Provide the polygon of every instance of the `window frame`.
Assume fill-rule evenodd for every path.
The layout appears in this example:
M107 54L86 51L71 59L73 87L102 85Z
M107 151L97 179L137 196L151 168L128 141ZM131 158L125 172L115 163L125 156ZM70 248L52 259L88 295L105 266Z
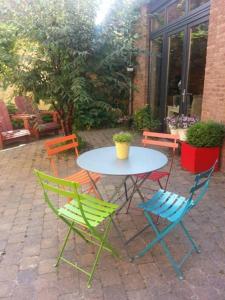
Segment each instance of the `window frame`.
M205 11L208 11L210 7L211 1L209 0L208 1L207 3L203 4L196 8L192 10L189 10L189 0L186 0L185 9L185 13L184 15L169 23L166 21L168 21L167 10L170 5L174 4L177 0L165 0L157 1L158 0L151 2L149 6L150 16L150 32L154 37L167 29L170 30L175 26L182 25L183 22L186 23L188 19L198 18L202 18L200 17L205 14ZM152 31L152 25L151 16L158 12L163 11L161 10L165 10L165 25L156 30Z

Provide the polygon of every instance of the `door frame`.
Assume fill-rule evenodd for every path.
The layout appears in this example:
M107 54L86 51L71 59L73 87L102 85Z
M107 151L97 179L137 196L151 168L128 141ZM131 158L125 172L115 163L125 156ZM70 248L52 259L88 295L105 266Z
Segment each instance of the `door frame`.
M161 70L161 80L159 93L160 111L160 115L161 123L164 124L164 120L166 116L166 101L168 86L168 76L169 46L168 37L171 35L184 30L183 58L182 69L182 76L183 80L182 85L182 91L185 89L187 92L188 78L188 73L190 65L190 29L194 26L200 24L204 22L209 21L210 7L210 2L196 9L188 15L166 26L155 32L150 32L149 50L151 54L150 44L151 46L151 41L161 36L163 39L162 57ZM148 103L150 104L151 99L150 98L150 75L148 81ZM184 112L184 107L180 108L180 112ZM170 1L164 1L165 3L172 2ZM150 62L149 65L149 70L151 73L150 66ZM154 13L154 10L151 12Z

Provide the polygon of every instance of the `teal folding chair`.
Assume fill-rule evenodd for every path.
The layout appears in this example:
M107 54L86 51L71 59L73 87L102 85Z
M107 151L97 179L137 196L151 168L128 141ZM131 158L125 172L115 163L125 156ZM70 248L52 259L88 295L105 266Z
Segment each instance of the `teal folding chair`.
M199 174L195 177L195 182L193 186L190 190L190 193L188 198L161 189L153 195L153 197L146 202L138 205L143 210L148 223L143 229L125 243L128 243L135 238L140 234L147 228L151 226L156 236L149 244L134 257L133 256L132 260L144 256L151 248L159 242L162 246L166 255L171 264L180 280L184 278L181 268L183 264L192 253L194 251L200 254L200 250L191 236L188 230L184 225L182 220L189 211L198 204L205 194L208 188L210 178L214 170L216 162L213 167L207 171L203 172ZM191 244L191 248L186 255L184 255L180 262L176 262L171 253L164 239L177 225L180 225L185 235ZM169 223L161 232L153 221L149 213L151 213L163 219L166 219Z
M78 194L78 190L80 184L51 176L37 170L36 170L34 171L38 178L44 191L44 197L45 201L55 214L58 217L66 223L69 228L55 266L57 267L61 260L74 267L88 276L88 287L91 286L93 278L101 253L103 249L108 251L115 256L118 256L116 252L107 240L113 215L118 207L118 204L109 203L86 194ZM99 247L98 248L97 254L90 271L85 270L75 262L70 261L63 256L64 251L68 241L69 237L72 232L76 233L78 235L88 243L91 243ZM67 203L62 207L57 209L49 197L49 193L53 193L53 195L61 196L67 200ZM100 232L95 228L104 222L105 224L105 229ZM67 199L71 199L69 203Z

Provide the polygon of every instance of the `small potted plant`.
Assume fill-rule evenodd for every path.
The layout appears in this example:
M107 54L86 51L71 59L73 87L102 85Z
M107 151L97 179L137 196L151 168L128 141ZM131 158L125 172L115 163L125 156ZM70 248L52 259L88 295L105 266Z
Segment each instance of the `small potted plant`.
M166 117L166 122L171 134L177 135L178 133L178 116L174 115Z
M197 118L193 116L194 117L190 117L183 115L182 115L178 117L177 124L179 139L182 141L186 141L187 137L187 134L188 128L195 124L198 120Z
M113 140L115 143L116 150L116 154L118 159L127 159L129 154L129 147L131 142L133 138L133 136L128 132L121 132L117 134L114 134L113 136Z
M188 128L197 122L198 120L195 116L191 117L183 115L174 115L170 117L168 117L167 116L166 121L168 128L169 126L170 132L171 134L175 134L179 135L179 139L182 141L185 141L186 139L187 132Z
M206 122L199 122L188 128L187 135L187 141L182 143L181 148L181 166L185 169L193 173L203 172L208 169L213 165L215 161L219 159L220 149L222 145L225 132L225 128L223 124L218 123L211 121ZM215 169L218 170L218 163Z

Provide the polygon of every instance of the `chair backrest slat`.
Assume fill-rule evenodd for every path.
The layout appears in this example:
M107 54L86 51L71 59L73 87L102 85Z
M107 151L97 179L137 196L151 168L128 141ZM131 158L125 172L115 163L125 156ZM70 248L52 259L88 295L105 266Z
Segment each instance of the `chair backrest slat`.
M145 145L153 145L162 147L166 147L175 149L178 148L178 144L176 143L164 141L153 140L147 139L142 139L142 143Z
M0 100L0 121L1 125L0 127L0 131L9 131L13 130L12 124L10 119L8 111L6 105L3 100Z
M74 154L76 158L77 158L79 154L78 149L78 145L77 138L75 134L70 135L61 137L58 137L46 142L45 145L46 150L51 162L51 167L54 175L58 177L59 173L55 162L54 156L61 153L69 150L72 149L74 150Z
M78 145L77 138L75 134L71 134L73 135L70 135L62 137L58 137L46 142L45 145L47 152L49 156L55 155L62 152L66 151L70 149L74 149L77 156L78 154L78 148L77 150ZM62 144L63 143L65 144Z
M48 175L40 171L36 170L34 170L35 173L39 180L42 187L44 191L44 194L45 200L48 205L53 211L56 215L60 217L59 213L58 215L58 210L50 199L48 195L48 192L52 192L56 194L65 197L68 201L68 197L72 199L76 199L78 203L78 207L79 209L84 222L89 228L92 228L84 212L83 207L81 200L82 195L79 194L78 191L79 184L74 182L65 180Z
M37 105L32 99L31 97L23 96L16 96L15 99L15 103L18 109L18 112L24 114L29 114L33 115L34 114L38 114L40 113Z
M59 178L54 177L43 172L36 170L35 169L35 173L39 178L39 180L40 178L42 182L43 181L45 180L54 184L55 184L72 188L77 187L75 188L79 188L79 183L74 183L76 182L69 181Z
M174 150L178 148L178 145L177 140L180 138L176 135L168 134L164 133L160 133L154 132L145 131L143 132L143 136L142 143L145 145L153 145L162 147L171 148Z
M55 193L65 197L74 198L74 196L77 195L73 192L67 191L54 186L50 185L46 183L44 183L42 184L44 189Z
M203 198L206 193L208 189L209 183L209 181L212 175L214 170L217 163L217 159L216 161L212 167L208 170L203 172L196 175L194 184L190 190L189 203L193 206L197 205L198 202ZM194 198L197 191L198 193L195 199Z
M47 152L49 156L50 156L66 151L70 149L76 148L78 147L78 143L76 142L71 142L73 143L63 145L53 148L47 148Z

